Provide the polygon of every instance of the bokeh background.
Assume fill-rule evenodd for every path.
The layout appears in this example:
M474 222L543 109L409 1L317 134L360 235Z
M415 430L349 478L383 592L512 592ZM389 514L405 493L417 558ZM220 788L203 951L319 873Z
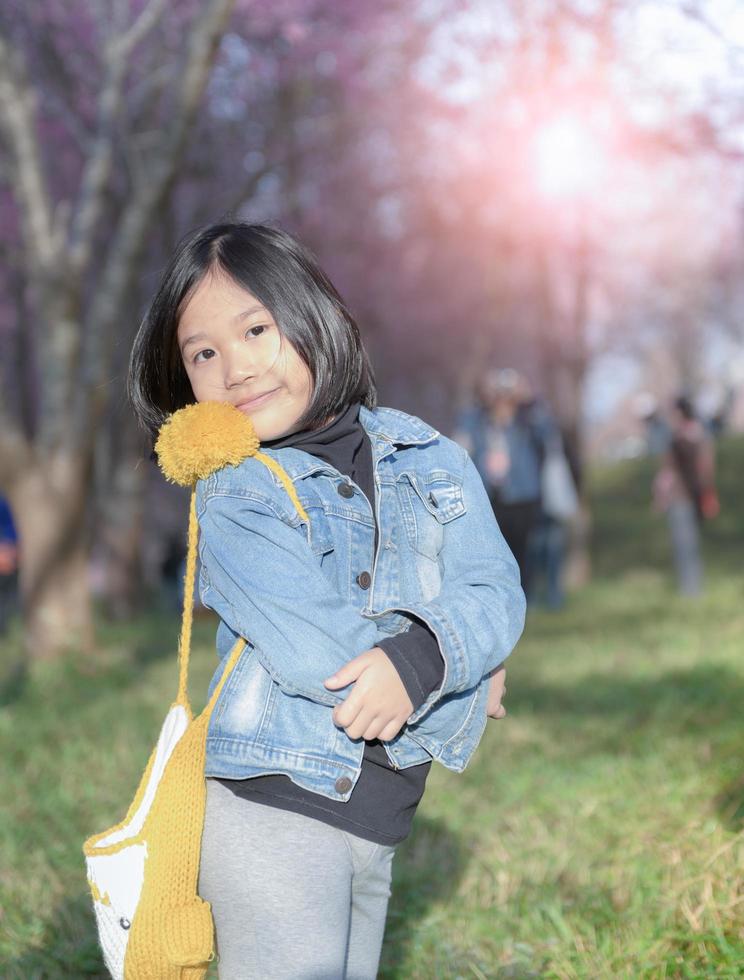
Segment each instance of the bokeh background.
M491 723L475 761L463 776L434 771L411 838L399 850L382 967L383 977L736 977L744 975L744 773L742 769L744 465L744 7L733 0L404 0L181 0L50 0L30 5L7 0L0 12L0 493L6 506L0 529L0 795L0 975L14 978L103 977L80 848L84 837L122 817L173 690L187 499L162 480L125 399L125 377L132 336L177 239L195 226L229 216L279 223L314 249L360 322L377 371L381 402L418 415L455 436L484 370L513 369L559 433L579 503L564 519L563 600L555 610L532 602L524 637L508 667L508 720ZM700 529L704 583L695 597L679 594L669 530L657 490L679 394L688 397L714 459L717 502ZM198 702L214 666L213 621L205 609L198 620L193 692Z

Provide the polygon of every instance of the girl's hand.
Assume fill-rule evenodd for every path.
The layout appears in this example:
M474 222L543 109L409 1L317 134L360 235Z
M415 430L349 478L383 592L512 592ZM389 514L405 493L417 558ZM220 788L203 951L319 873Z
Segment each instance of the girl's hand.
M505 668L502 664L490 674L489 688L487 704L487 715L491 718L498 719L503 718L506 714L506 710L502 703L502 699L506 693L505 678Z
M365 652L348 662L334 675L323 682L327 688L334 690L355 684L346 699L333 709L333 721L338 726L344 728L349 738L369 740L377 738L387 741L395 737L413 712L413 706L396 668L381 648L376 647Z

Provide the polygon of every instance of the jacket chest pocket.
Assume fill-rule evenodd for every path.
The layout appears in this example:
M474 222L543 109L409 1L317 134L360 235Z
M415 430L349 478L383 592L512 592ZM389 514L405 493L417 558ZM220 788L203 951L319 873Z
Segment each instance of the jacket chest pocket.
M301 521L297 517L297 525L299 531L305 538L311 550L321 565L324 557L334 551L335 545L329 518L324 508L320 496L313 490L302 489L299 498L308 516L308 522Z
M428 474L405 473L400 476L397 484L403 521L411 547L419 554L434 560L438 558L443 546L445 525L465 513L466 508L461 485L449 474L436 471Z

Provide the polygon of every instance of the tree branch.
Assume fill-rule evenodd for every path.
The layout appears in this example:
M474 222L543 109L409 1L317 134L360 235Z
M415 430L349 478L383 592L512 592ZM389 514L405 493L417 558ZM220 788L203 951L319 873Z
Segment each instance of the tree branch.
M0 124L5 132L14 160L11 177L14 195L18 204L30 269L37 275L44 276L52 263L57 247L53 233L53 221L48 188L43 171L41 150L36 130L36 97L27 75L26 67L18 50L11 50L7 40L0 34Z
M112 37L104 45L105 78L98 104L98 119L95 138L84 168L70 232L70 262L76 273L81 276L91 259L95 229L101 213L106 185L112 171L115 128L122 109L124 83L130 52L158 22L165 9L167 0L151 0L128 30L119 37Z
M168 0L150 0L149 4L144 8L126 33L115 43L124 57L128 57L133 49L159 22L168 5Z
M262 178L272 172L276 169L276 165L273 163L267 163L249 175L234 195L226 210L230 213L237 211L255 192L258 185Z
M78 395L75 414L75 435L78 440L89 438L104 401L105 391L97 386L107 370L117 319L127 307L127 293L144 248L147 232L155 219L157 211L177 174L187 139L202 100L216 51L232 12L235 0L211 0L204 8L190 35L186 65L180 81L169 135L145 180L135 186L130 202L112 239L100 281L92 303L88 319L81 380L77 387Z

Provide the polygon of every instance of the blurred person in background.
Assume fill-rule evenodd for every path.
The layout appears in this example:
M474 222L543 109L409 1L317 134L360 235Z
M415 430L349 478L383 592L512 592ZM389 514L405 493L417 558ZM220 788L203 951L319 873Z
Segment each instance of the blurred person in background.
M16 529L8 502L0 496L0 636L6 633L10 619L17 606L18 546Z
M647 450L650 455L657 456L665 452L668 448L671 437L670 425L661 410L656 398L650 392L640 392L636 398L635 403L635 409L636 417L642 422L645 432Z
M549 417L542 404L535 399L526 378L515 370L490 368L480 377L475 387L473 404L464 410L458 419L454 437L469 453L482 478L501 531L520 568L522 586L529 598L530 576L529 541L541 514L541 472L551 426Z
M702 590L702 561L700 551L700 523L718 515L719 506L715 483L714 452L712 442L705 428L697 417L691 398L681 395L674 401L670 423L670 440L654 482L654 502L657 510L666 513L680 592L687 596L698 596Z
M546 434L546 444L541 473L541 504L539 518L530 538L528 553L529 557L530 601L543 600L550 611L560 609L565 601L563 578L568 542L569 526L579 513L579 497L560 431L543 408L544 416L543 424Z
M725 434L729 427L736 400L736 390L731 384L707 391L707 405L703 408L704 422L711 436L715 439Z

